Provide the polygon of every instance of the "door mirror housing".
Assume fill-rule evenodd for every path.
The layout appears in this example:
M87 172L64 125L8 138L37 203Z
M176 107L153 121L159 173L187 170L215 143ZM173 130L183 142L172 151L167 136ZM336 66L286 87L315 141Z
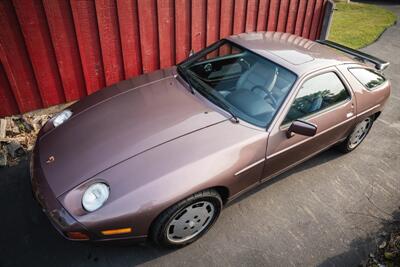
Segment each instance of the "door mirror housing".
M316 134L317 130L317 126L311 123L299 120L296 120L292 122L287 131L286 134L288 138L292 137L294 134L295 133L306 136L313 136Z

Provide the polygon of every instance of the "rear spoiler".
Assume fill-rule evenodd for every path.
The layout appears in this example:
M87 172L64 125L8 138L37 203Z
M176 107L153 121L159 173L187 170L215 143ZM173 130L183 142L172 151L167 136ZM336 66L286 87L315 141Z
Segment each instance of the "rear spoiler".
M388 67L390 63L382 60L378 58L365 53L348 47L342 45L328 40L316 40L318 43L334 48L343 52L350 55L354 56L358 59L364 62L367 61L375 65L375 68L380 71L382 71Z

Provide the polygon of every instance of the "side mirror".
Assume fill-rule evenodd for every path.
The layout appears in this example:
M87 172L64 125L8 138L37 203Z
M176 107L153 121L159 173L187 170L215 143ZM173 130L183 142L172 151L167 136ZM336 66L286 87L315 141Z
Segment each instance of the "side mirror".
M288 129L286 133L286 136L289 138L293 136L294 134L295 133L306 136L313 136L316 134L317 130L317 126L311 123L299 120L294 120Z

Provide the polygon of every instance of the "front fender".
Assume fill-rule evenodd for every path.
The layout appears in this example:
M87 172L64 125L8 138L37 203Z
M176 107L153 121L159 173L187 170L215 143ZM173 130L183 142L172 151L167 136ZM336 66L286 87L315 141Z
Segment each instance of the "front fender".
M126 160L111 168L106 170L72 190L62 195L59 199L67 210L82 224L91 231L99 233L103 230L117 228L132 227L132 236L146 236L152 221L165 209L190 195L208 188L219 186L226 187L232 195L259 181L263 165L259 165L239 175L234 174L264 157L268 133L233 124L229 122L216 125L177 139ZM81 200L83 193L88 186L97 181L104 181L110 185L110 197L101 209L90 213L84 211L81 204ZM230 133L225 136L220 135L225 132L226 128L230 128Z

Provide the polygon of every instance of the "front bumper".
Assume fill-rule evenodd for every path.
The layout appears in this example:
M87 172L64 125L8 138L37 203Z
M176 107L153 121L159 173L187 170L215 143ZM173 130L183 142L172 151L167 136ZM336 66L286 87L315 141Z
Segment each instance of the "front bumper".
M70 238L67 233L76 232L83 233L89 237L86 241L88 240L97 242L110 241L136 243L141 243L147 240L147 236L103 236L100 234L96 234L96 231L90 231L83 225L76 220L63 206L52 191L44 175L40 162L39 144L37 142L33 151L30 157L30 179L32 188L32 192L34 197L54 227L65 239L75 241L84 241L86 240ZM38 136L39 141L42 131Z
M39 155L37 151L37 146L36 146L30 158L30 167L31 183L33 195L36 200L39 204L42 209L58 232L65 238L69 240L76 240L68 237L67 233L72 232L80 232L86 234L91 239L96 239L96 237L91 233L83 226L72 217L60 203L55 196L47 182L43 174L43 172L40 166Z

